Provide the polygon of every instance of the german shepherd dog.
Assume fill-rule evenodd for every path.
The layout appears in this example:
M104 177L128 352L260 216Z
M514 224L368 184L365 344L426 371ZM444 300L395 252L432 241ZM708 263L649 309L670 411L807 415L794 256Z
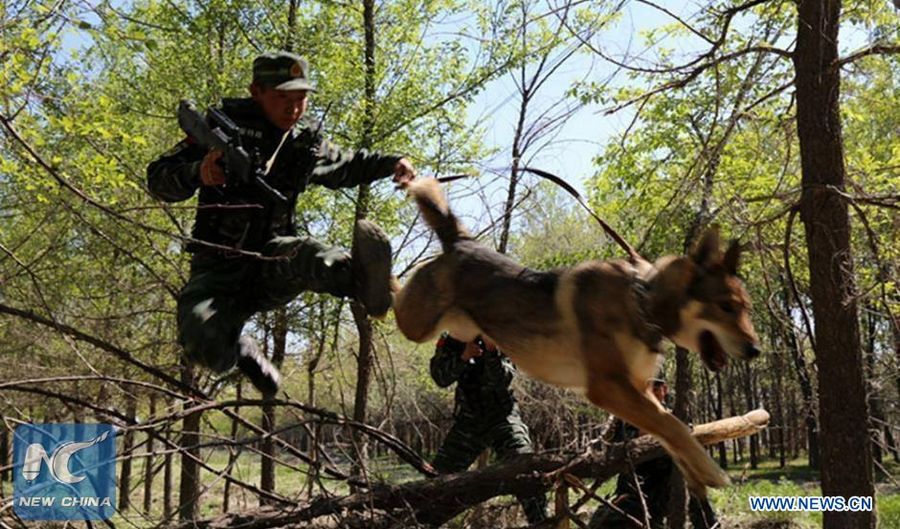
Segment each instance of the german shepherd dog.
M665 256L652 265L646 261L635 266L625 261L588 261L572 267L548 271L531 270L473 240L448 207L438 181L424 178L408 184L406 188L442 244L443 253L420 266L395 297L394 309L398 326L406 337L418 343L429 341L444 329L460 340L470 341L479 336L500 348L518 367L535 378L554 385L583 392L591 402L659 439L675 460L694 495L705 495L706 486L725 486L728 478L679 420L663 408L648 389L647 381L656 374L661 362L661 343L663 336L682 347L698 352L707 368L716 372L725 366L728 355L747 361L759 355L757 338L750 319L750 299L736 275L740 247L735 241L721 254L717 229L707 230L690 257Z

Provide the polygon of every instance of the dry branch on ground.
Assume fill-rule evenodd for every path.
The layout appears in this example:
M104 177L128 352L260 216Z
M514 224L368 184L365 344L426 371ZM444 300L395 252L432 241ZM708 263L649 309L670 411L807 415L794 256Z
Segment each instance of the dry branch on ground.
M341 497L319 497L310 502L287 509L266 508L240 513L230 513L212 519L187 522L176 529L265 529L296 525L306 527L362 527L373 528L438 526L467 509L497 496L506 495L532 494L553 485L547 478L548 474L565 468L565 473L575 477L605 480L627 469L630 461L635 464L664 455L664 450L653 437L643 436L625 444L614 444L580 455L528 454L511 461L476 470L400 484L374 483L370 490ZM755 434L768 425L769 413L759 408L746 414L696 426L693 435L705 445Z

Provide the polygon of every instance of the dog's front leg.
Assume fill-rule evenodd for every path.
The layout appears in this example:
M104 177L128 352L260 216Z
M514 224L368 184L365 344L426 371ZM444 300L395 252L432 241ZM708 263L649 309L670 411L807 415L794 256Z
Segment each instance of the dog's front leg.
M728 477L692 436L688 428L670 413L662 409L659 403L634 387L627 379L611 376L606 378L596 377L590 381L587 394L592 403L606 410L643 431L654 435L670 453L684 475L687 485L696 496L705 497L707 486L719 487L728 484Z

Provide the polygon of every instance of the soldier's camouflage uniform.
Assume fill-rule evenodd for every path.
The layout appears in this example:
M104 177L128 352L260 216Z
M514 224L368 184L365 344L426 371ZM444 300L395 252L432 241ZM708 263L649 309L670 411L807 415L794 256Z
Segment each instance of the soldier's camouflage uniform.
M265 181L288 198L282 203L254 185L200 186L200 164L208 151L186 139L148 166L148 186L152 196L168 202L186 201L199 190L198 206L192 238L197 240L186 247L193 253L190 278L178 298L179 341L190 359L218 371L227 370L235 365L241 331L247 319L255 313L283 305L305 291L325 292L340 296L352 296L354 288L349 252L303 236L298 236L294 218L297 196L310 186L319 185L334 189L352 187L392 175L400 157L360 151L345 153L323 139L302 119L291 131ZM261 160L269 160L285 133L270 123L257 103L251 98L224 99L221 109L239 126L244 148L249 151L258 150ZM287 259L256 259L224 250L220 247L260 253L266 256L287 256Z
M447 387L456 382L454 422L433 462L433 467L440 473L452 473L466 470L486 448L491 448L500 460L506 460L519 454L532 453L533 449L528 428L521 418L517 402L510 387L516 368L506 356L496 351L484 351L482 355L469 360L462 360L461 355L467 345L445 334L440 337L430 364L430 374L439 387ZM533 524L546 519L546 497L542 494L535 496L518 498L529 522Z
M670 494L670 478L674 464L670 456L666 455L635 465L634 473L626 472L619 474L612 504L632 517L640 521L644 521L644 509L635 482L637 478L647 508L651 529L664 529ZM635 527L633 523L620 513L605 505L601 505L594 513L588 525L589 529L623 529ZM708 501L691 497L689 504L689 514L693 529L707 529L715 526L717 519ZM638 428L617 418L612 417L610 442L626 442L641 435Z

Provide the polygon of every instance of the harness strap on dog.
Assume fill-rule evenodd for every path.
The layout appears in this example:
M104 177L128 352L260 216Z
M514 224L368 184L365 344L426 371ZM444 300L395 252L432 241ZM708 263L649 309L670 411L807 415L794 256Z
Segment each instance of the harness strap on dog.
M525 166L520 169L551 181L562 188L568 193L575 198L578 203L599 223L608 236L623 248L628 255L628 259L632 264L636 264L644 260L630 244L626 241L608 224L593 211L586 203L577 190L560 177L543 170ZM435 178L441 183L445 183L472 176L467 174L459 174Z
M578 192L569 184L561 178L553 174L543 170L532 168L526 166L521 169L530 172L536 175L549 180L560 186L576 199L576 200L601 226L606 233L611 238L624 249L628 256L629 261L633 264L637 264L638 262L645 261L630 244L626 241L608 224L593 211L586 203Z

